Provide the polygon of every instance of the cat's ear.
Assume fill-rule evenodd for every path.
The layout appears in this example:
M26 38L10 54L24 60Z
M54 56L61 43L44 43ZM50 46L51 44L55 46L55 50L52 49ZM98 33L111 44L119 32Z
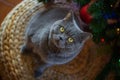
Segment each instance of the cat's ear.
M67 21L71 21L74 22L72 21L77 19L77 18L76 14L71 10L70 10L68 14L65 16L63 20Z
M82 32L82 34L81 32L79 38L80 42L84 43L85 42L89 39L92 39L93 35L90 33L86 32Z
M77 29L81 32L83 32L81 28L80 27L80 22L76 14L71 10L65 17L63 20L67 22L72 22Z
M66 21L72 21L73 17L73 11L69 11L67 15L65 16L63 20Z

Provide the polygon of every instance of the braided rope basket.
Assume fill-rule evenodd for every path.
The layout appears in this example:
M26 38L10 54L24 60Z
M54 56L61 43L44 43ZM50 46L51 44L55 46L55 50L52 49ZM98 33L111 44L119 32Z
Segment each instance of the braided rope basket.
M35 67L33 58L29 55L21 55L20 50L20 45L22 45L24 41L24 31L27 24L33 14L40 10L44 9L44 4L36 2L38 1L36 0L24 0L13 9L6 17L1 25L0 30L0 75L2 78L2 80L34 80L33 73L34 75L34 67ZM107 62L103 61L101 62L102 59L104 59L105 55L101 57L97 57L96 55L96 51L95 51L97 47L95 47L96 45L91 41L93 40L89 40L89 42L87 42L82 51L75 59L68 63L63 65L58 66L54 66L47 69L44 74L40 77L40 80L87 80L94 80L94 79L101 69L106 63ZM97 61L99 62L96 62Z

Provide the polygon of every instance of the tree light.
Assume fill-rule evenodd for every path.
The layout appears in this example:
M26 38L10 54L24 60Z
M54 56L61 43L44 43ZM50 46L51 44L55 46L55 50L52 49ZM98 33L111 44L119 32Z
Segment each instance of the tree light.
M117 32L119 32L120 30L120 28L117 28Z
M118 61L120 64L120 59Z

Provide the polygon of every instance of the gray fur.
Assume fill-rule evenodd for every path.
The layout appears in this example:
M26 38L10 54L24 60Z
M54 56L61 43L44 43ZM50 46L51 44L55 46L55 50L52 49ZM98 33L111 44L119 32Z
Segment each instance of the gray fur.
M47 64L47 66L45 65L44 67L48 67L49 63L51 65L61 64L64 64L70 61L76 57L79 53L81 50L83 46L85 41L89 38L91 34L84 32L80 29L78 24L77 23L75 19L74 13L72 11L72 14L68 20L63 20L64 18L70 10L66 8L53 7L53 8L46 9L45 11L36 13L32 18L29 23L26 29L25 36L26 41L24 45L23 44L22 52L28 51L32 51L32 54L37 54L45 64ZM62 34L59 30L60 26L63 26L65 28L65 32L63 33ZM70 43L66 40L70 37L71 37L75 40L74 41L73 43ZM46 69L42 67L44 66L40 67L38 71L39 74L39 71L44 71L40 69Z

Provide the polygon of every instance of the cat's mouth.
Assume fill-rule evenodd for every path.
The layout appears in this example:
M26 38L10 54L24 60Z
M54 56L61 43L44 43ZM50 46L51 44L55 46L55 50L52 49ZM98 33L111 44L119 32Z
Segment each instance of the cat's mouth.
M65 47L65 43L60 40L56 39L53 39L53 44L58 48L64 49Z
M51 39L49 39L48 44L50 51L52 51L54 53L58 53L60 48L59 47L58 45L57 47L57 43L53 43L55 42Z

